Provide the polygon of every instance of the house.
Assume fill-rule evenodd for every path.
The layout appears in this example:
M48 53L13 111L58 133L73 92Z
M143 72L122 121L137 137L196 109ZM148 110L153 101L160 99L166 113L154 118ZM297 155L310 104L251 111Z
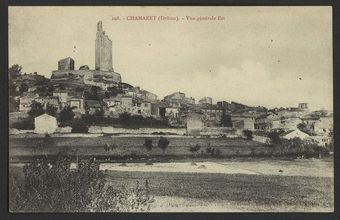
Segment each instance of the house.
M59 104L60 102L62 108L65 107L68 103L68 93L66 92L53 92L53 96L56 97L58 97L59 101Z
M203 97L203 98L199 100L199 104L202 105L212 105L212 98L210 97Z
M300 138L301 140L305 140L310 138L311 137L307 134L303 132L298 129L294 129L296 130L291 130L287 131L280 135L283 139L287 139Z
M102 110L102 106L101 103L97 100L86 100L86 110L87 110L89 114L95 114L97 112Z
M82 114L86 113L85 112L84 103L84 99L80 97L73 97L69 99L69 105L73 110L74 112L78 112Z
M36 94L27 94L26 96L20 97L19 102L19 111L22 112L28 112L31 108L30 106L34 100L38 97L40 97Z
M200 133L204 126L203 124L202 117L203 115L199 113L188 113L186 119L186 125L187 135L200 135Z
M234 128L244 130L254 130L255 128L255 120L256 116L255 115L247 114L232 114L231 117L233 125Z
M254 123L255 129L260 130L269 130L271 127L271 120L267 118L267 116L265 115L261 115L263 116L260 116L256 118L255 119L255 125Z
M314 130L316 134L320 134L329 133L332 129L333 131L333 117L327 116L323 117L321 117L317 120L315 121L314 126Z
M157 101L157 95L148 91L144 90L141 90L139 91L140 97L141 98L146 101L153 103Z
M297 125L303 122L299 117L293 117L287 118L281 117L280 119L272 120L272 124L271 128L274 129L282 129L287 131L292 130L293 130L297 129Z
M40 134L44 134L49 133L47 134L54 133L57 129L58 127L57 120L56 118L52 116L45 113L45 114L39 116L35 118L34 117L34 122L35 128L34 132Z
M176 103L176 105L192 105L195 104L195 99L191 97L186 97L184 93L180 92L176 92L164 97L163 101L169 104L173 107L174 103ZM177 106L179 107L181 106Z
M204 122L205 126L211 127L218 126L220 125L222 116L223 114L223 109L220 109L216 106L208 106L201 108L201 110L203 112L204 118Z
M130 112L132 109L133 105L133 101L132 96L121 96L121 107L122 107L124 111Z
M179 116L179 114L180 108L174 107L166 107L165 110L165 117L176 118L180 117Z
M54 107L58 110L60 109L60 107L59 98L54 96L50 97L39 97L34 100L36 101L43 105L44 107L45 110L48 104L49 105L50 105Z
M331 144L332 140L330 136L326 135L319 135L317 136L310 136L310 138L314 141L320 146L324 147L330 144Z

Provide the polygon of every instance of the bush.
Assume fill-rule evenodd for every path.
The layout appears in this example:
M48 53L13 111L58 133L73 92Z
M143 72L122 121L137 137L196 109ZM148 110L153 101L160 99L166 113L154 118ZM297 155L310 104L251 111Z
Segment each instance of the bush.
M71 124L72 129L71 132L74 133L88 133L88 128L86 124L83 120L79 119L75 119L77 120L73 120Z
M151 151L153 147L152 140L151 138L145 138L144 147L149 151Z
M43 106L41 103L35 101L34 100L30 106L30 110L28 111L28 115L33 118L34 118L41 115L45 113L45 109L44 111Z
M269 132L268 137L269 137L272 144L276 144L280 143L281 139L280 140L280 136L284 131L282 130L271 130L273 131Z
M195 153L199 151L201 147L199 144L194 145L196 146L190 146L189 151L194 154Z
M158 147L162 149L164 155L165 151L165 150L168 146L170 142L167 138L161 137L160 138L158 142Z
M253 136L253 134L251 130L243 130L243 135L247 138L245 139L252 140Z
M62 123L64 123L72 121L72 119L73 119L75 115L71 107L68 106L64 108L60 111L59 120Z
M143 184L137 183L135 188L115 188L111 186L105 187L105 174L99 170L99 164L93 162L93 159L87 160L81 160L76 171L70 170L71 159L67 157L59 157L55 160L42 159L34 161L23 168L24 176L24 181L20 181L12 174L9 179L9 207L11 212L125 212L148 211L153 198L151 199L149 185L147 181Z
M34 119L31 117L29 117L17 122L14 122L10 127L10 128L14 128L22 130L33 130L35 127L34 123Z

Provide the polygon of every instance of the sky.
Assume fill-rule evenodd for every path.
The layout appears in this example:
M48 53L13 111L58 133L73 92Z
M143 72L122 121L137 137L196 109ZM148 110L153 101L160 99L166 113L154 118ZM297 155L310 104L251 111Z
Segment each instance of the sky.
M180 91L198 100L205 96L212 97L214 103L221 100L238 102L252 106L279 107L295 107L301 102L308 102L310 109L333 109L332 11L331 6L265 7L115 7L67 7L63 6L51 7L41 6L37 7L11 6L9 10L9 65L18 64L23 67L23 72L33 72L50 77L51 71L56 70L58 60L67 57L74 58L76 70L82 65L89 65L90 69L94 69L96 26L100 19L103 23L103 28L113 43L112 53L114 70L122 75L122 81L157 94L160 99L169 94ZM130 16L156 16L156 20L128 20ZM169 20L158 20L159 16L177 17L179 21ZM198 20L199 17L215 18L215 20ZM187 21L187 16L195 19Z

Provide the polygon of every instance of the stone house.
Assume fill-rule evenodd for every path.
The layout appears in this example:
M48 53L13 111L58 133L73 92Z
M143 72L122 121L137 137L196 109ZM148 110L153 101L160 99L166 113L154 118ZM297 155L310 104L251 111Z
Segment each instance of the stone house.
M195 136L200 135L200 133L204 126L203 124L202 117L203 115L199 113L188 113L186 117L186 123L187 135L191 135Z
M47 134L53 133L57 130L58 126L57 119L54 117L45 113L45 114L39 116L35 118L34 119L34 124L35 128L34 132L40 134L44 134L49 133Z
M314 130L316 134L320 134L329 133L332 129L333 131L333 117L327 116L325 117L321 117L317 120L315 121L314 126Z
M82 114L86 113L85 112L84 101L84 99L80 97L73 97L69 99L69 105L73 110L74 112L78 112Z
M301 140L305 140L310 138L311 137L307 134L303 132L298 129L294 129L296 130L289 130L285 132L282 135L281 133L281 137L284 139L287 139L300 138Z
M233 125L233 128L243 130L254 130L255 128L255 116L251 115L249 115L243 114L245 115L239 114L232 114L231 117Z
M276 120L272 120L272 124L271 128L274 129L282 129L287 131L289 130L293 130L297 129L297 125L303 122L299 117L295 117L285 118L282 117L282 118Z
M86 100L85 105L86 105L86 109L88 112L88 113L92 115L99 111L102 111L102 107L101 103L97 100Z
M53 92L53 97L58 97L59 99L59 103L60 103L62 108L63 108L68 105L68 93L66 92Z
M30 93L25 96L19 98L19 111L22 112L28 112L31 108L31 106L30 106L34 100L38 97L40 97L36 94L32 94Z
M133 100L131 96L121 96L121 106L123 110L127 112L131 112L132 110L133 104Z

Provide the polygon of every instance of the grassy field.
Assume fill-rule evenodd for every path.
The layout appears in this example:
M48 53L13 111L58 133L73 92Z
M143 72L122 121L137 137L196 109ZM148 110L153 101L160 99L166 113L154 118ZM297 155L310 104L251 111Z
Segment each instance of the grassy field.
M233 155L249 155L252 153L269 153L273 148L266 146L261 143L243 139L231 139L221 138L217 139L197 138L175 137L169 137L170 144L163 155L163 151L156 146L160 137L152 137L154 148L150 151L147 151L143 145L145 138L143 137L120 137L104 136L102 137L93 137L89 138L81 137L56 137L50 138L52 144L46 145L40 148L37 147L39 142L43 142L43 138L10 138L10 146L9 151L11 157L20 156L45 155L45 154L50 155L57 154L62 151L65 151L71 154L83 155L104 156L120 156L122 157L130 155L144 157L147 155L154 156L161 155L159 156L188 156L193 155L189 150L190 146L201 145L200 150L195 154L200 154L206 151L207 146L210 146L220 150L222 156ZM109 151L105 151L104 146L107 144L116 146Z
M317 210L321 210L332 211L334 198L333 193L333 179L322 177L258 175L232 174L229 175L207 173L203 174L163 173L132 172L108 172L108 182L118 187L123 185L132 187L138 181L143 181L148 180L151 188L151 193L157 198L182 198L184 201L182 205L187 201L193 200L204 201L205 205L218 203L223 204L233 204L239 207L243 206L245 210L250 209L254 211L262 211L255 208L258 207L266 211L270 211L280 209L280 211L294 210L298 211ZM159 205L156 198L156 207ZM196 205L188 203L187 206ZM172 207L168 207L170 211Z
M333 160L329 159L315 160L311 159L297 160L250 159L235 160L215 161L216 162L226 164L229 169L240 169L251 170L258 175L238 173L229 174L215 173L184 173L180 170L177 172L141 172L119 171L105 171L106 175L107 183L116 187L134 187L138 181L142 183L148 180L152 195L155 199L151 211L167 211L171 212L182 211L205 212L217 211L222 212L269 212L273 211L278 212L287 212L322 211L331 212L334 208L334 190L333 167ZM21 166L12 165L10 168L10 173L22 178L23 175ZM278 173L281 168L284 172Z

